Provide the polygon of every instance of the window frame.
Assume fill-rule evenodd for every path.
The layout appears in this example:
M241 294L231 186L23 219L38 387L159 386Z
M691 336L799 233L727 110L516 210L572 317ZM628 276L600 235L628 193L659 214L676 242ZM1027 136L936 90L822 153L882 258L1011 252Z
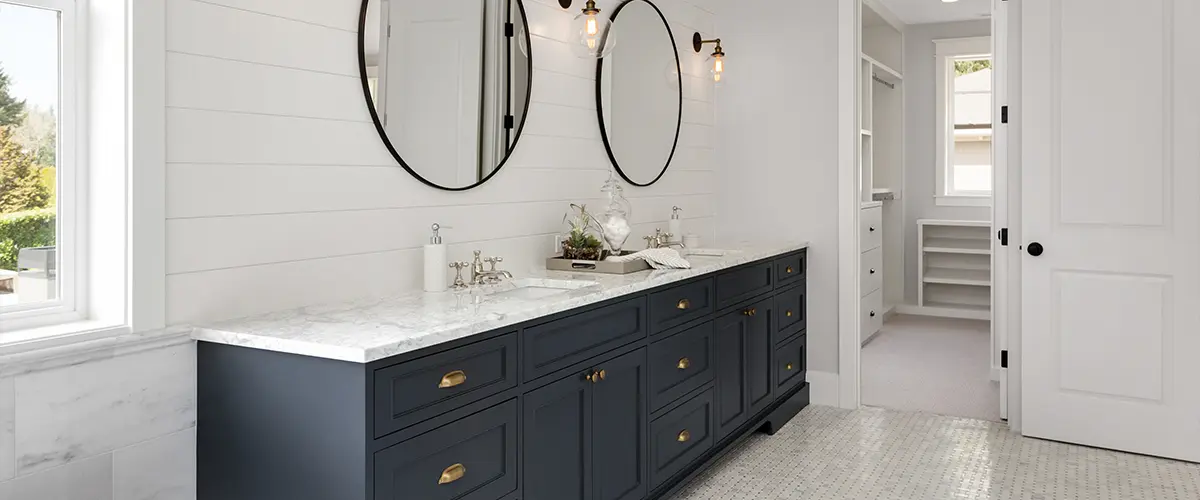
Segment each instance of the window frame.
M954 146L953 93L954 74L950 69L954 61L966 57L987 57L994 60L994 55L991 36L934 40L935 48L936 125L935 132L936 142L935 173L935 204L942 206L991 206L994 191L952 191L953 179L952 150ZM993 85L993 103L995 98L995 90ZM993 134L995 129L993 122Z
M86 233L86 154L82 151L86 140L82 124L86 123L84 112L83 79L86 74L85 49L81 41L86 39L86 25L81 15L80 0L0 0L4 4L59 11L59 93L56 114L56 236L55 243L58 298L51 301L0 307L0 332L4 332L79 321L86 317L87 295L84 240L81 236Z

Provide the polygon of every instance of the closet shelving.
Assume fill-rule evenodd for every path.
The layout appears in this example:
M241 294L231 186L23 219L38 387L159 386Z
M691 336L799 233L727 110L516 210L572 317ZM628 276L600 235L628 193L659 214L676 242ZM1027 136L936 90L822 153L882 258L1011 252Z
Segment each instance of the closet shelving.
M992 263L991 257L993 241L990 221L963 221L918 219L918 240L920 249L919 272L921 279L919 290L919 305L925 308L937 310L946 316L990 320L991 309Z

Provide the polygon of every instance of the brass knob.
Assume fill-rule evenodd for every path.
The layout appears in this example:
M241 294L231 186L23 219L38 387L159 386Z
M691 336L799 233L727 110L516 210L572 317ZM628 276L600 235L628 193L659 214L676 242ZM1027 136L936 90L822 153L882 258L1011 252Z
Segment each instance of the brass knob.
M441 485L452 483L461 479L465 476L466 470L464 465L460 463L449 466L444 470L439 479L438 484Z
M757 312L758 311L754 308L750 308L743 311L743 315L748 316L755 316Z
M789 371L793 370L793 365L792 363L788 363L785 367L786 370Z
M689 431L685 429L678 434L677 441L682 443L690 440L691 435Z
M606 371L602 369L597 374L598 379L601 381L605 379L606 377Z
M685 310L690 308L690 302L689 300L685 298L680 300L677 305L677 309L681 310Z
M438 385L439 388L451 388L463 384L467 379L466 373L461 370L456 370L444 375Z
M689 368L691 363L689 358L685 357L679 360L677 366L678 370L685 370Z
M793 316L793 312L790 310L786 311L786 317L791 317Z
M599 382L598 373L593 371L585 376L585 379L590 382L595 383Z
M789 265L786 269L786 273L789 274L793 273L793 268L790 266Z

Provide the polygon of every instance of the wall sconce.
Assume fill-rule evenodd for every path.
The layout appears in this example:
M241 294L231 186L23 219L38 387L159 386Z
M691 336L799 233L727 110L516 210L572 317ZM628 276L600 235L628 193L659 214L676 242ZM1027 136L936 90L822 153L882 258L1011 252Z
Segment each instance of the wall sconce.
M724 74L725 70L725 66L724 59L725 55L719 38L711 40L704 40L699 32L695 32L692 41L695 52L700 53L704 44L713 43L715 47L707 62L711 65L710 71L714 83L719 86L724 82L726 78Z
M587 0L581 14L574 18L573 23L579 26L578 37L574 52L579 58L603 58L611 53L616 43L616 38L611 29L612 25L611 21L598 15L601 11L596 5L595 0ZM565 9L571 7L573 0L559 0L559 5Z

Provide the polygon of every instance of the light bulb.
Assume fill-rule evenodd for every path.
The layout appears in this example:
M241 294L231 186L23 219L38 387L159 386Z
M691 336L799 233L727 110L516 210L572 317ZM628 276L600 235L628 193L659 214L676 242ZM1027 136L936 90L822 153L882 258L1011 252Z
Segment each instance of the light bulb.
M575 17L574 22L579 27L578 36L578 42L575 46L575 52L578 57L585 58L602 58L610 54L616 42L612 28L611 20L599 16L601 11L595 5L595 0L589 0L581 14Z
M586 22L586 32L588 36L593 37L597 35L599 31L598 24L595 15L588 15Z
M725 78L724 71L725 73L724 54L714 54L712 57L712 67L711 72L714 84L719 86L724 82Z

